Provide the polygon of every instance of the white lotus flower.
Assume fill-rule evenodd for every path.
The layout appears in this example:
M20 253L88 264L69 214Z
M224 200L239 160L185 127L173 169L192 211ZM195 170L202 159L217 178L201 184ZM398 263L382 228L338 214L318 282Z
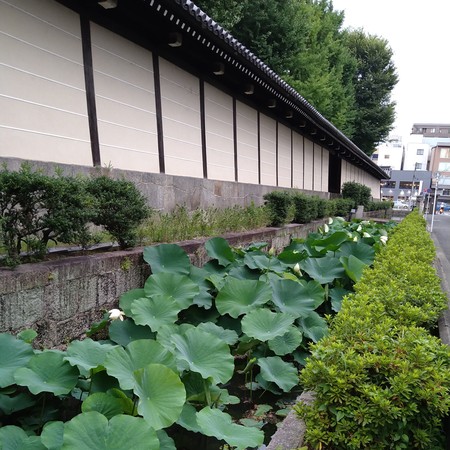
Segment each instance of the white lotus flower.
M123 321L125 316L124 312L119 309L112 309L108 311L109 315L109 319L112 320L116 320L121 319L119 320Z
M301 276L302 274L299 264L300 263L296 263L293 269L294 272Z
M333 218L329 217L328 220L328 224L330 224L330 226L333 222Z
M327 224L324 224L324 233L328 233L329 232L329 228Z
M359 232L362 230L362 226L360 225L359 225L356 231Z
M354 242L357 242L358 241L358 237L356 235L353 239Z
M275 248L273 247L271 247L268 253L270 256L276 255L275 254Z
M363 237L368 238L372 237L371 236L369 233L365 232L363 233Z
M384 236L380 236L380 242L385 245L388 239L388 237L383 235Z

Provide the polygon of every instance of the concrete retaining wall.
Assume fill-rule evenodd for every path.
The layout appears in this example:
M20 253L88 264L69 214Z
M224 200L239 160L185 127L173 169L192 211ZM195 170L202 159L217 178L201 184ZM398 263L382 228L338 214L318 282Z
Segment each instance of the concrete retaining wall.
M94 253L83 256L66 257L61 259L33 264L25 264L13 269L0 268L0 332L16 333L26 328L34 328L39 334L35 342L38 346L53 347L66 343L75 338L81 337L94 321L100 320L105 311L117 306L120 295L130 289L142 287L150 272L142 257L143 247L126 251L114 251L106 253ZM316 221L306 225L289 225L283 228L266 228L259 231L229 234L224 236L232 246L246 245L252 242L266 242L271 246L280 249L288 245L292 237L305 237L311 232L316 230L325 221ZM189 254L193 264L200 266L209 259L203 246L207 239L178 243Z
M190 211L200 208L205 209L209 207L215 207L219 208L232 207L236 205L244 207L253 203L258 206L264 203L263 197L265 193L284 189L273 186L215 180L182 176L114 169L115 168L96 168L85 166L72 165L33 161L28 161L34 170L39 170L48 175L53 176L57 168L66 176L88 176L101 172L118 179L124 178L134 183L147 199L150 207L155 210L169 212L173 210L178 206L184 206ZM0 163L6 165L8 169L14 171L18 170L25 161L21 159L0 157ZM329 199L329 194L324 192L301 190L309 195L316 195Z

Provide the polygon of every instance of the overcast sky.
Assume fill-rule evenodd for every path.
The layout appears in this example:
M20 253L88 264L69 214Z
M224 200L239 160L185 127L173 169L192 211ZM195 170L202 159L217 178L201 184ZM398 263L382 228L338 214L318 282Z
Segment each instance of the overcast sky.
M344 10L345 16L344 27L362 28L369 34L385 38L393 51L393 58L399 78L399 82L393 92L392 99L397 102L395 128L391 133L401 135L405 143L407 142L413 123L450 123L450 41L450 0L428 0L421 2L402 0L331 0L335 10Z

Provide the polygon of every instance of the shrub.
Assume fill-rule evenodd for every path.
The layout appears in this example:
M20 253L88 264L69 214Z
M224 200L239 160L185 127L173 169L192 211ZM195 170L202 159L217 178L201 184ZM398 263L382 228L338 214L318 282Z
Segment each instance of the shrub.
M386 210L392 207L392 202L386 201L369 201L366 210L371 211L375 211Z
M122 249L135 245L137 233L137 228L142 221L149 216L150 211L146 204L146 199L140 192L132 182L125 180L115 180L105 176L91 179L87 184L87 191L96 199L95 212L92 219L94 224L103 226L117 241Z
M322 198L317 197L317 214L316 218L319 219L326 217L327 215L331 215L328 212L328 201Z
M432 328L446 305L446 299L439 286L439 279L431 268L435 252L431 238L426 231L424 218L414 211L390 232L388 245L383 248L376 258L373 270L365 270L362 277L355 285L355 292L344 299L341 310L333 320L329 336L312 346L312 355L301 374L305 388L315 391L315 401L311 406L299 405L296 411L305 419L307 427L306 440L313 448L352 449L442 449L442 419L450 410L450 350L422 326Z
M269 220L271 226L281 226L287 223L291 223L294 218L295 210L295 206L293 205L292 196L288 192L284 191L274 191L264 195L265 205L268 211Z
M339 198L337 199L333 199L329 201L329 203L328 207L330 212L330 216L337 216L346 217L350 214L351 210L353 207L353 201L350 199L343 199Z
M315 199L302 193L295 193L292 198L295 209L294 221L297 223L309 223L317 217L317 203Z
M32 171L30 165L24 164L19 171L10 171L5 167L0 173L0 210L2 219L0 224L2 241L7 251L7 265L18 265L22 245L29 252L33 253L37 256L41 256L46 252L49 241L71 243L78 243L87 239L89 235L86 225L90 218L92 201L84 189L83 180L61 176L51 177L36 171Z
M363 205L367 209L371 196L371 189L365 185L355 182L345 182L342 187L342 195L344 199L351 199L353 202L352 209L359 205Z

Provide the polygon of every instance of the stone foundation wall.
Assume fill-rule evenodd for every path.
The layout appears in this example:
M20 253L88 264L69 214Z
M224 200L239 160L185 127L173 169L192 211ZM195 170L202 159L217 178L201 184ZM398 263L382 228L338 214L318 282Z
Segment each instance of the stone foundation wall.
M0 332L16 333L26 328L34 328L38 333L36 345L46 347L52 347L67 343L76 338L80 338L93 322L101 319L105 311L117 306L120 295L130 289L142 287L150 272L148 265L142 260L143 247L126 251L115 251L68 257L34 264L25 264L13 269L0 268ZM245 233L233 233L224 236L232 246L247 245L253 242L265 242L279 250L289 244L292 237L306 237L309 233L317 230L325 221L316 221L306 225L289 225L283 228L268 228ZM189 255L193 264L201 267L208 259L204 246L207 238L179 243Z

